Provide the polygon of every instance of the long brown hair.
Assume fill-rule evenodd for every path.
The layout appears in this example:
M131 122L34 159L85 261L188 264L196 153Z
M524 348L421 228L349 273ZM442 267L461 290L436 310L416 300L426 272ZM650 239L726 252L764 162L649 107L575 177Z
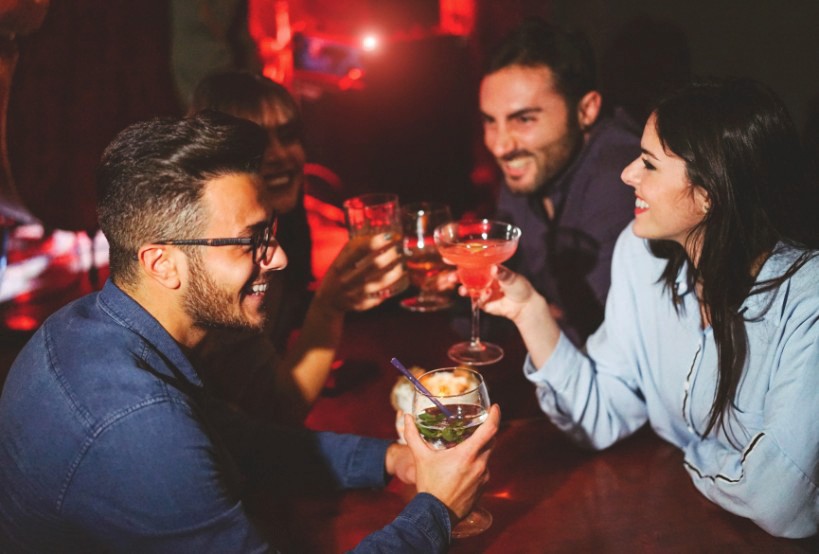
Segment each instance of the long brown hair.
M726 424L747 361L748 341L745 329L746 316L741 308L745 299L751 295L774 291L808 260L819 246L818 218L809 212L816 209L817 185L808 179L804 154L794 125L781 101L765 86L746 78L691 84L660 102L655 110L657 132L663 147L685 160L688 181L708 192L710 208L703 221L691 232L690 239L700 241L701 249L695 268L679 244L666 241L651 241L654 254L669 260L660 279L671 293L675 306L680 304L674 285L679 272L685 264L690 264L689 286L701 285L701 301L707 307L718 352L717 386L705 434ZM802 252L784 273L763 282L756 282L756 275L764 260L779 249L795 247Z

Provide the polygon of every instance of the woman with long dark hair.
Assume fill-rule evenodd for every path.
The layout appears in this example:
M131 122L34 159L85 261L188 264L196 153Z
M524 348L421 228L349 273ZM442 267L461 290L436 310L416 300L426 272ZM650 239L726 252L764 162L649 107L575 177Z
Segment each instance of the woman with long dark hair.
M523 371L536 386L541 406L555 424L581 444L601 450L649 423L658 435L683 449L685 467L699 491L726 510L750 518L772 535L803 537L815 534L819 525L819 400L819 224L816 183L808 180L797 132L781 102L765 87L748 79L692 84L660 102L647 121L641 143L642 155L624 170L621 178L636 191L635 220L622 234L615 250L605 321L582 350L572 346L550 315L547 303L524 278L501 267L498 288L483 309L514 321L530 351Z
M261 75L234 70L214 73L201 80L193 94L189 116L205 110L214 110L252 121L264 128L268 136L260 173L263 197L271 210L278 214L277 239L288 254L288 267L272 277L265 300L268 322L263 334L226 330L214 330L195 352L199 372L214 394L254 415L281 423L300 424L321 392L330 373L343 332L345 314L350 311L363 311L384 302L377 292L391 286L402 277L404 270L394 248L400 237L355 237L343 246L314 287L311 263L312 243L305 204L306 158L301 116L295 100L283 86ZM289 340L294 330L299 330L294 340Z

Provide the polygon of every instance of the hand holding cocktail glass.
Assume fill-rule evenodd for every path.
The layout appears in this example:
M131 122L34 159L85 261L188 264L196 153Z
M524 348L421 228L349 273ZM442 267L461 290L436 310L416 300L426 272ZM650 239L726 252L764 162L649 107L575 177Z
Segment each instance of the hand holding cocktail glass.
M464 447L481 448L487 431L483 427L492 420L491 426L497 426L497 408L490 409L488 391L481 375L472 369L449 367L426 372L418 378L420 382L415 391L413 402L413 413L414 425L405 419L405 437L410 446L418 433L431 448L438 450L456 450ZM492 523L491 513L476 505L478 490L469 491L464 507L473 509L460 512L451 507L462 519L452 530L452 537L459 538L473 536L486 530ZM476 467L468 467L474 476L478 476L477 472L486 461L483 454L473 450L478 459L484 461ZM423 462L419 461L419 471Z
M388 292L401 287L406 278L402 256L399 251L401 241L396 237L388 238L384 235L351 237L344 245L322 278L316 291L314 303L342 312L367 310L379 305L389 298Z
M343 206L351 244L346 247L352 251L343 270L346 274L344 280L346 285L358 286L362 294L362 310L372 306L405 290L410 283L404 267L404 260L401 241L402 231L399 202L396 194L374 193L357 196L345 201Z
M471 535L458 534L459 522L468 521L482 489L489 479L488 464L500 422L500 408L493 404L488 410L484 421L469 438L451 448L440 450L434 449L425 442L416 426L413 416L408 413L404 415L406 445L394 443L388 447L384 466L388 474L399 478L402 482L415 485L417 492L430 494L442 502L450 513L454 537ZM486 522L491 523L491 514Z
M486 220L447 223L435 229L435 241L442 256L445 260L456 265L461 283L467 289L472 305L472 314L471 337L469 341L453 345L448 352L450 358L460 363L477 366L489 364L499 361L503 356L503 350L499 346L481 341L479 334L479 315L482 297L489 291L494 279L494 272L497 265L511 258L517 247L521 232L518 227L505 222Z

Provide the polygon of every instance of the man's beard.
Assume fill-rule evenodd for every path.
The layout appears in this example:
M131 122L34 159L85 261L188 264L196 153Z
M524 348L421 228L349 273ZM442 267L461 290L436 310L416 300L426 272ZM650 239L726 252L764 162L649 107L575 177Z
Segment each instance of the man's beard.
M551 191L553 183L560 178L576 159L584 143L584 136L582 132L576 115L570 115L565 132L560 139L549 144L547 149L543 167L539 169L532 182L528 187L512 186L507 181L507 187L514 196L525 196L532 195L545 196ZM532 155L528 150L518 150L507 154L503 158L504 162L521 156Z
M190 283L189 289L183 301L183 305L186 312L193 321L195 326L214 329L226 329L258 331L263 328L267 315L262 311L261 318L256 322L248 320L235 303L232 295L220 287L211 277L205 268L200 256L194 254L189 257Z

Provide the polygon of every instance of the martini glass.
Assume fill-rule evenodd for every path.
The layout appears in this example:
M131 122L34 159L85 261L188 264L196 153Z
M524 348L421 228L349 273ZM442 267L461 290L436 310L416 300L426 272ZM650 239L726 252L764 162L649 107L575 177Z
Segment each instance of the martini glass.
M428 202L419 202L404 206L401 210L404 236L403 242L405 258L410 281L419 291L418 295L404 299L400 303L401 307L414 312L432 312L448 308L454 303L450 297L436 289L436 279L448 266L443 262L433 239L434 230L442 224L452 221L450 210L445 204Z
M441 256L456 266L461 283L465 286L471 299L472 311L471 337L469 341L455 344L448 350L448 356L456 362L476 366L491 364L503 358L504 353L500 346L480 340L479 316L482 295L493 283L493 267L511 258L517 247L521 232L516 226L504 222L484 220L447 223L435 229L434 238Z
M424 373L418 379L431 395L427 396L416 388L413 401L413 417L419 432L427 444L436 449L444 449L453 447L465 440L486 420L490 404L488 392L482 376L477 371L462 367L450 367L437 369ZM474 536L489 528L493 519L491 513L481 507L477 506L452 529L452 538L462 538ZM439 405L444 405L450 415L446 415Z

